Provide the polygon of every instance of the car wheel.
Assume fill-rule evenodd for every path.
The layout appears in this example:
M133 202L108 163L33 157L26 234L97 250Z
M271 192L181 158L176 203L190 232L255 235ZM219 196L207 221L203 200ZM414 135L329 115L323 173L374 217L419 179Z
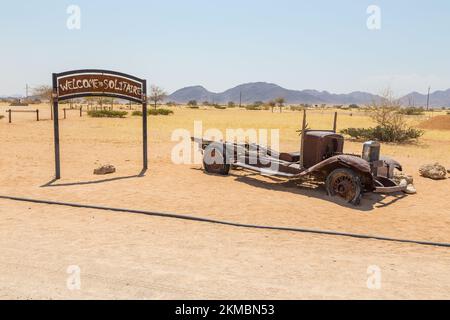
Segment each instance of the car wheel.
M360 203L361 195L361 190L362 190L360 177L353 171L349 169L342 168L338 168L329 174L326 180L326 187L327 191L330 196L336 196L341 198L352 204L357 205Z
M207 173L223 175L228 175L230 168L230 164L227 164L223 155L223 152L216 146L213 146L205 148L203 159L203 164L204 168Z

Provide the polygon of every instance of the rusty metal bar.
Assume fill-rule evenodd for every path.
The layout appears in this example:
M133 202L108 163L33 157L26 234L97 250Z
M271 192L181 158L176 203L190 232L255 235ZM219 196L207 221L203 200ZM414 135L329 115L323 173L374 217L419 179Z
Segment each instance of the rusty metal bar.
M53 73L52 77L53 87L53 93L52 97L53 101L53 107L54 137L55 159L55 179L61 179L60 164L60 150L59 127L59 104L58 100L57 79L57 74Z
M143 108L142 112L143 122L143 170L147 170L148 168L148 149L147 144L148 146L147 127L147 97L147 84L146 80L143 80L143 95L142 104Z
M304 169L304 143L305 139L306 121L306 109L304 109L303 116L302 128L301 135L301 139L300 158L300 169Z
M337 130L337 118L338 114L336 111L334 115L334 119L333 130L335 134Z

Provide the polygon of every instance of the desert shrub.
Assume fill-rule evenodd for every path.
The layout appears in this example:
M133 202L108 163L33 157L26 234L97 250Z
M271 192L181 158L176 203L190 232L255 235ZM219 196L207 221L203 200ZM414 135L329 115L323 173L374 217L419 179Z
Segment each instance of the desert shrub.
M0 120L4 118L4 115L0 115Z
M96 118L123 118L129 113L125 111L103 110L91 110L89 111L88 112L88 116Z
M361 107L359 105L355 104L350 104L349 107L351 109L358 109Z
M169 115L175 113L171 110L167 109L151 109L147 111L148 116L149 115ZM137 110L132 112L132 116L142 116L142 111Z
M397 129L389 126L385 127L377 126L373 128L350 128L342 130L341 129L341 133L346 134L354 138L364 140L375 140L387 142L405 142L416 139L420 138L424 133L423 131L418 129L412 128Z
M190 100L187 104L188 106L193 107L198 105L196 100Z
M263 110L260 108L262 107L254 104L250 104L252 105L246 105L245 108L247 110L255 111L256 110Z
M148 115L165 115L165 116L175 113L172 110L160 108L161 109L152 109L147 111Z
M9 106L28 106L29 104L25 102L18 101L14 101L10 103Z
M175 106L179 105L175 102L170 101L165 104L168 106Z
M226 107L224 106L222 106L218 104L214 104L213 107L217 109L224 110L222 109L226 109Z
M400 114L407 115L423 115L425 110L424 109L423 107L409 107L407 108L403 108L398 111Z
M290 110L293 111L303 111L304 109L304 107L300 106L290 106Z
M233 101L229 101L231 102L228 102L228 108L232 108L236 107L235 103Z
M388 89L382 96L381 100L378 102L374 102L370 108L368 109L369 115L377 124L377 126L373 128L350 128L342 130L341 132L355 138L360 139L375 140L387 142L405 142L416 139L422 136L425 133L421 130L407 126L405 119L405 114L401 113L400 101L392 98L392 94Z

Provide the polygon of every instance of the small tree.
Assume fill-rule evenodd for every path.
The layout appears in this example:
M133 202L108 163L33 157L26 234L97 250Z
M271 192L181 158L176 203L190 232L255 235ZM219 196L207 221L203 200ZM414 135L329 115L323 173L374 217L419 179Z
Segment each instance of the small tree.
M277 103L274 101L272 100L267 103L270 108L271 108L271 111L273 114L274 110L275 106L276 108Z
M151 89L150 95L148 99L150 101L154 104L154 109L156 109L159 102L163 101L167 94L163 89L157 86L152 86Z
M197 105L197 101L195 100L191 100L188 102L188 106L192 107L196 107Z
M280 114L282 112L282 108L283 108L285 103L285 99L281 97L280 97L276 99L275 102L278 106L280 110Z
M234 108L235 107L235 103L233 101L229 101L231 102L228 102L228 108Z

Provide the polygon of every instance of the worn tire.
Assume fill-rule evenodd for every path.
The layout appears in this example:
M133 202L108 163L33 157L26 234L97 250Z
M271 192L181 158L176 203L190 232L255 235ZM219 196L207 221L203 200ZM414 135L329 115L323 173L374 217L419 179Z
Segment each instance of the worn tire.
M224 156L222 151L218 146L210 145L205 149L203 157L203 164L204 170L208 173L222 175L228 175L230 170L230 164L227 164ZM212 158L212 157L222 159L217 164Z
M327 176L326 183L326 187L328 195L333 196L337 196L354 205L359 205L361 199L362 191L362 186L360 177L353 170L344 168L338 168L333 171Z

